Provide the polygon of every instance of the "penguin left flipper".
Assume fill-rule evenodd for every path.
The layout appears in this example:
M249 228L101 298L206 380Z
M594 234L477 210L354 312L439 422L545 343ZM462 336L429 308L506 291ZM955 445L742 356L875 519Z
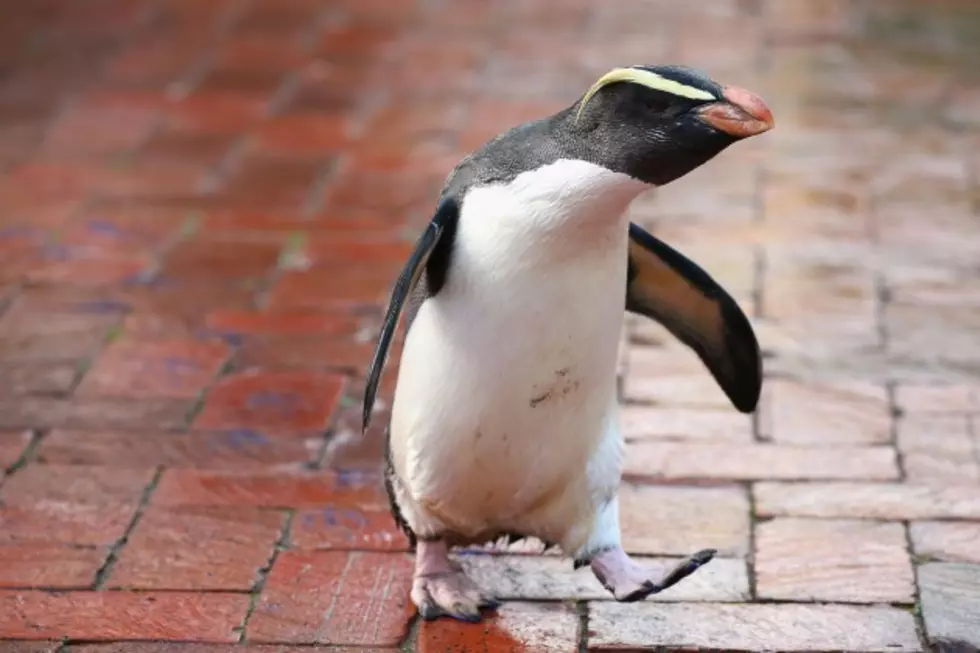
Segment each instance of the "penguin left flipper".
M362 432L367 430L381 377L395 333L399 319L408 298L417 285L430 260L440 244L447 245L452 239L443 237L447 230L452 230L458 217L458 204L454 198L446 197L441 200L431 221L416 243L415 247L399 276L392 291L373 358L367 376L362 417ZM433 294L439 290L430 283L429 293Z
M629 229L629 252L626 311L655 319L676 337L696 352L735 407L744 414L755 410L761 393L762 377L761 352L750 322L733 298L702 268L637 225L631 223Z

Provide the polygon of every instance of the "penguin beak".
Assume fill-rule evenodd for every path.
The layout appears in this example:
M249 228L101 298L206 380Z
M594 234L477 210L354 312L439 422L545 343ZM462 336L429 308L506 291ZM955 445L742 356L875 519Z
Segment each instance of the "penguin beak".
M698 109L697 113L700 120L714 128L735 138L742 139L761 134L773 128L774 122L771 111L759 96L744 89L728 85L723 91L724 101L713 102Z

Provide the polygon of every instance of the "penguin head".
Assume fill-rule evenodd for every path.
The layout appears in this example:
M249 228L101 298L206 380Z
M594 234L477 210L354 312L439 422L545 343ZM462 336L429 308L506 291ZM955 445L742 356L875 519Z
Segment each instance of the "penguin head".
M576 139L580 139L593 162L615 171L622 172L647 183L660 186L681 177L709 160L733 143L768 131L774 126L772 114L761 98L746 90L732 86L723 86L696 70L680 66L636 66L614 69L599 79L566 114Z

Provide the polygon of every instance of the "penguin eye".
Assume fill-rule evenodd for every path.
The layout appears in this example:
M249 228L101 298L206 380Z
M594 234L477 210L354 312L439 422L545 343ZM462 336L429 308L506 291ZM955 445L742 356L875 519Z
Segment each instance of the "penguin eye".
M643 94L642 99L642 104L647 111L661 113L670 109L676 98L668 94L651 90Z

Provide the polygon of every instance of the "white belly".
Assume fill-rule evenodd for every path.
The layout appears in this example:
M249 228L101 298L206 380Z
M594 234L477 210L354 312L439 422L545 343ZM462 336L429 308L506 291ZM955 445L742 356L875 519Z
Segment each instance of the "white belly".
M612 447L604 469L595 469L596 451L616 428L615 370L624 309L628 234L623 211L642 184L579 161L574 169L592 184L582 190L574 213L556 217L546 198L534 203L518 183L471 192L464 204L453 251L453 265L444 289L420 308L403 348L392 418L392 457L397 477L416 508L464 536L498 529L534 533L540 526L527 523L570 520L577 504L588 511L591 494L618 480L620 447ZM524 181L539 190L542 178ZM623 187L617 194L601 184ZM551 174L570 174L568 166Z

